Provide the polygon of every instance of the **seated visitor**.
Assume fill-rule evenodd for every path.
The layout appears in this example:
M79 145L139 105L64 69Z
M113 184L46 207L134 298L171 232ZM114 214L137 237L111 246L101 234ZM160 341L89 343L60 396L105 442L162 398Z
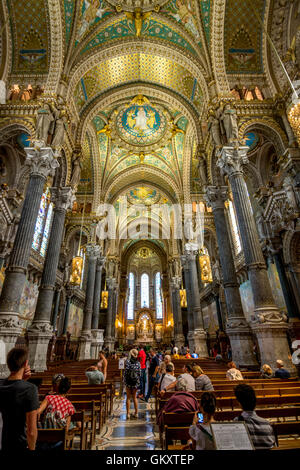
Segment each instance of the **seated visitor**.
M71 422L71 416L75 413L75 409L71 402L65 397L69 391L71 387L71 380L67 377L63 377L58 386L58 394L47 395L41 404L38 410L38 416L40 419L42 429L58 429L65 428L68 430L74 426Z
M173 349L173 358L175 359L179 359L180 357L178 353L178 349L179 348L175 347Z
M226 378L230 380L243 380L243 377L241 373L237 368L235 363L233 362L231 362L227 364L229 368L226 374Z
M261 377L264 379L270 379L274 378L274 373L269 365L265 364L264 364L261 369Z
M48 391L45 395L43 399L48 395L54 395L58 393L58 389L60 381L65 377L63 373L56 373L52 378L52 385L51 390Z
M132 349L129 354L129 357L125 364L124 380L126 388L126 402L127 418L130 419L130 402L132 398L134 404L135 412L134 417L137 418L138 416L138 410L137 391L140 385L141 371L141 367L140 363L138 359L138 352L136 349Z
M178 377L177 381L171 383L166 387L161 389L161 393L162 397L167 391L175 390L173 389L178 390L178 381L182 378L185 380L187 388L185 389L188 391L195 391L195 380L193 376L193 368L191 364L187 364L183 366L183 373Z
M214 449L213 437L211 433L210 423L214 421L214 415L216 407L216 398L214 394L209 392L206 392L202 394L200 402L200 411L203 415L203 423L199 423L198 418L198 413L196 412L193 420L193 424L190 426L189 433L194 443L193 447L197 450L210 450Z
M199 358L198 354L197 354L195 350L191 355L191 357L195 359Z
M214 388L210 379L207 375L206 376L200 366L196 365L197 366L193 366L193 376L195 380L195 390L213 391L215 389Z
M26 450L27 447L30 450L35 450L37 437L37 411L39 406L38 393L36 385L27 382L31 374L30 368L28 364L28 351L24 348L14 348L7 354L7 364L10 374L8 378L4 379L0 379L0 414L2 414L2 450L16 452Z
M222 362L223 360L223 358L220 352L218 352L215 357L215 361L218 363Z
M289 379L290 377L290 372L286 369L284 368L284 364L282 360L277 360L276 362L277 368L275 371L275 378L285 379Z
M104 377L104 381L106 380L107 374L107 368L108 362L106 358L105 353L102 351L100 351L99 356L99 360L97 364L97 367L99 371L103 373Z
M165 355L164 360L160 363L159 370L159 375L161 376L166 372L166 368L167 364L172 364L171 360L171 356L169 355Z
M97 366L90 366L87 370L86 368L85 374L88 380L88 384L91 385L96 385L104 383L104 374L100 371L98 370Z
M191 359L191 357L192 357L190 353L189 348L187 348L185 356L186 359Z
M197 399L193 395L187 391L187 381L183 378L177 379L177 391L172 395L158 415L157 422L160 426L162 425L163 415L163 411L166 412L180 413L181 412L192 412L198 411L199 408Z
M239 417L234 420L243 421L246 423L253 446L257 449L271 449L275 444L275 440L272 426L269 421L258 416L255 411L256 403L256 397L254 389L250 386L245 384L240 384L235 387L234 391L236 398L242 407L243 411Z
M171 383L175 382L176 380L175 376L174 375L174 365L171 363L170 363L166 365L166 369L165 373L162 376L161 380L159 383L159 390L161 390L165 388Z

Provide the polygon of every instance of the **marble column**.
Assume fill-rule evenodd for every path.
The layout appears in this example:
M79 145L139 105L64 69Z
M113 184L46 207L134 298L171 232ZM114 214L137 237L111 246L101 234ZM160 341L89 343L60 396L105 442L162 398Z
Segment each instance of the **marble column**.
M224 146L221 151L217 164L220 168L222 172L228 175L231 187L240 231L245 259L253 295L254 305L254 317L251 326L257 337L260 350L261 362L269 364L272 368L276 368L276 359L282 359L286 367L294 376L296 373L296 369L290 358L291 358L287 337L287 331L288 327L286 315L280 313L275 303L268 276L266 265L261 248L254 218L243 173L243 165L248 164L247 152L249 147L228 146Z
M99 329L99 320L101 297L102 269L105 261L105 257L98 257L96 265L96 271L94 292L93 307L92 324L91 335L92 333L91 356L93 358L98 358L99 352L102 348L103 344L103 330Z
M189 348L192 352L195 346L194 343L194 331L193 308L193 301L191 292L190 279L190 274L188 258L185 254L181 256L181 262L184 270L185 288L186 289L187 307L188 332L187 336Z
M75 198L72 188L68 187L61 188L52 188L52 201L55 205L52 225L45 260L41 282L34 318L32 323L28 329L29 349L29 362L32 369L37 372L42 372L47 369L46 360L47 352L49 341L52 336L53 328L50 322L55 286L56 276L63 234L65 218L67 210L72 206Z
M190 275L190 280L191 296L193 300L193 313L194 329L193 334L194 346L194 350L198 353L199 357L208 357L207 345L206 338L206 333L203 327L202 311L201 307L197 268L198 244L188 243L185 247L185 254L188 259Z
M53 311L53 315L51 321L52 326L53 328L53 332L55 332L55 329L58 315L60 302L61 294L61 289L60 289L56 291L55 302Z
M73 291L71 290L69 291L67 291L67 298L64 315L62 333L61 331L61 336L62 336L66 335L68 326L70 309L71 302L73 295Z
M106 280L107 287L108 293L108 299L107 318L105 336L104 345L108 348L110 352L113 351L115 341L113 335L113 320L114 298L114 292L116 284L116 279L112 277L107 277Z
M5 349L5 357L10 349L14 347L17 339L22 330L19 318L19 307L25 281L32 245L36 221L39 210L41 198L46 180L49 176L53 176L56 169L59 165L57 161L53 156L52 148L43 148L38 150L34 148L25 148L27 156L24 166L28 166L30 171L29 181L26 192L25 198L17 231L10 257L8 266L5 273L5 278L0 299L0 340L4 341ZM6 371L6 364L0 364L0 373Z
M185 339L183 333L182 319L182 315L180 299L180 293L181 279L177 276L172 277L170 284L171 285L172 305L173 309L174 327L174 341L176 346L180 349L185 343Z
M92 321L93 310L94 296L95 282L96 276L96 267L97 259L100 253L100 247L97 245L88 245L87 248L88 265L87 276L85 300L83 315L83 322L81 334L79 340L79 346L78 359L81 360L91 359L91 351L92 333L91 335Z
M226 326L226 332L230 339L231 344L233 361L240 366L249 366L258 365L253 352L253 342L251 329L244 315L236 273L226 218L224 203L228 198L228 192L227 187L208 186L206 190L206 200L208 204L212 209L217 237L224 289L228 316Z

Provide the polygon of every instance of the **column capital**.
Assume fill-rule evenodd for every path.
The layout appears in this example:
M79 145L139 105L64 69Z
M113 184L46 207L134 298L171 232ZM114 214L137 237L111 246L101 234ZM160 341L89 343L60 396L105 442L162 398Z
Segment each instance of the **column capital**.
M25 163L25 165L30 167L30 175L36 175L42 177L46 180L50 176L54 176L55 171L59 166L58 160L54 157L53 150L49 147L41 148L37 149L37 148L30 147L24 149L26 153L27 157Z
M103 267L105 263L106 259L104 256L100 256L97 260L97 262L96 269L98 270L102 270Z
M173 276L170 281L171 288L173 291L177 291L180 290L181 284L181 278L178 276Z
M222 147L220 151L218 160L217 161L217 165L223 173L227 174L229 177L235 174L239 174L243 173L243 166L249 162L247 155L249 148L246 146L241 146L237 145L235 146L231 146L227 145Z
M206 188L206 192L205 199L209 207L210 207L214 210L215 209L224 209L224 204L225 202L228 198L228 187L226 186L207 186Z
M76 199L74 192L74 190L70 187L62 187L60 188L56 187L52 187L51 190L51 200L55 205L55 209L68 211L67 210L71 208L72 208L73 204Z
M187 243L185 246L184 256L186 257L187 262L189 262L193 260L195 260L196 257L199 253L199 249L198 244L194 243Z
M116 287L117 283L115 278L111 277L107 277L106 279L106 283L109 290L113 290Z
M86 249L87 254L89 258L98 258L100 254L100 246L98 245L88 245Z

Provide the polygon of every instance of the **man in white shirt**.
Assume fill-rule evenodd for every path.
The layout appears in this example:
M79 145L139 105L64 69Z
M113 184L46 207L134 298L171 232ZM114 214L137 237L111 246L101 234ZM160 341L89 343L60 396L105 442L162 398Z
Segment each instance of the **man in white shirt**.
M193 374L193 369L191 365L190 364L186 364L183 368L183 373L178 377L176 381L174 381L167 386L168 387L161 388L161 395L163 396L167 390L168 391L177 390L177 383L179 379L184 379L184 380L186 384L186 391L190 392L195 391L195 380L192 374Z
M168 386L170 384L177 381L174 375L174 365L170 363L166 365L166 372L167 373L163 374L162 379L160 383L160 390L162 390Z

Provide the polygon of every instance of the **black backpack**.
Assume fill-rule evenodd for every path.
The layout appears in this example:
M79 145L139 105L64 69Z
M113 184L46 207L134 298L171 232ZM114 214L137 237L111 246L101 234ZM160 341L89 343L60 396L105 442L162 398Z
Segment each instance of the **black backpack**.
M127 368L126 379L126 381L129 386L136 386L138 383L139 378L138 371L134 368L135 360L134 362L130 360L131 366L132 367L128 370Z

